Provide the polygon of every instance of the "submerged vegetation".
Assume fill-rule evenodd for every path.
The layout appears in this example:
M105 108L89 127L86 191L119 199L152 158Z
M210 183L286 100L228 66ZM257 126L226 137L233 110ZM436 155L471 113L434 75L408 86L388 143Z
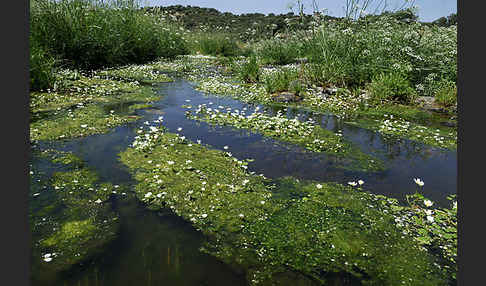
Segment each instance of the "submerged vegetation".
M403 282L407 285L439 285L448 279L447 269L443 269L433 262L440 259L415 242L413 235L418 235L424 245L435 244L441 240L423 240L424 232L435 232L432 225L423 224L413 216L411 207L400 207L395 200L362 192L353 188L331 183L300 182L292 178L284 179L285 187L277 187L264 177L247 172L245 162L232 157L228 152L205 149L203 145L189 141L182 135L164 132L161 118L147 126L141 126L132 147L120 154L120 160L130 168L139 183L136 188L137 197L153 209L170 208L212 239L204 249L229 263L235 263L247 269L248 281L257 284L280 272L296 271L324 283L325 273L345 271L359 277L368 285L389 285ZM440 221L453 229L453 212L439 212L447 217ZM395 225L399 213L404 215L399 218L408 222L404 231ZM289 197L286 193L293 193L298 195ZM441 246L450 247L449 242Z
M311 118L306 121L300 121L297 119L287 119L280 111L274 116L269 116L257 111L247 116L244 111L234 110L220 106L217 108L210 108L205 105L201 105L195 110L193 114L189 112L189 117L193 119L209 122L213 124L226 125L230 125L240 128L245 128L259 132L267 136L275 138L302 146L306 149L313 152L323 152L354 161L352 165L344 168L369 171L382 171L385 164L378 159L366 154L342 138L342 134L338 133L336 134L317 125Z
M385 140L406 139L452 151L457 148L457 92L456 81L457 27L451 17L449 25L419 23L412 9L358 17L332 18L317 11L312 15L271 15L248 22L249 15L221 14L218 18L196 23L189 17L203 17L197 7L187 8L185 14L172 15L174 9L140 8L137 1L32 0L30 11L30 138L37 162L31 170L29 217L33 239L33 268L37 274L48 268L62 271L95 257L116 237L119 226L117 214L111 207L109 198L123 189L114 182L100 182L96 173L71 152L51 149L36 150L35 145L105 133L112 128L142 119L139 110L154 107L163 96L154 90L158 83L171 81L168 72L188 80L200 91L260 105L253 112L223 106L185 105L187 119L251 130L265 137L298 145L312 154L322 152L343 162L342 168L351 173L380 174L386 169L382 159L360 148L335 129L329 131L311 119L304 121L289 115L258 112L261 106L334 115L340 123L373 130ZM137 184L131 191L146 207L157 211L168 209L191 224L208 238L203 250L245 274L250 285L284 284L289 275L316 285L324 285L334 275L347 275L363 285L442 285L455 284L457 268L457 202L451 197L452 207L440 208L421 194L422 179L413 178L419 189L404 202L362 190L363 180L359 178L347 185L288 177L271 180L248 170L249 159L236 158L229 152L191 141L182 134L168 132L161 115L156 121L141 124L130 146L120 146L119 160L127 167ZM235 25L216 28L210 26L220 21ZM219 14L210 9L206 13Z
M33 261L36 271L46 271L44 263L48 262L48 267L66 271L70 267L101 253L103 246L115 238L118 230L118 219L116 215L110 208L109 203L105 203L109 197L120 186L114 186L109 183L99 183L96 174L87 168L82 161L71 153L59 152L52 150L43 150L40 157L45 159L48 165L52 165L52 178L38 169L31 169L31 185L29 209L29 222L32 232L33 248L32 252Z

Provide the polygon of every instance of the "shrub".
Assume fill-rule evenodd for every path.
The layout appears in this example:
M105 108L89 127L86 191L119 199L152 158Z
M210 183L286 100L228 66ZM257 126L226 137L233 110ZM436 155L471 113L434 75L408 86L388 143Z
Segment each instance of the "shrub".
M265 88L268 93L272 93L284 91L290 91L299 92L303 89L299 81L299 75L297 71L293 69L289 68L284 68L279 71L265 76L264 81Z
M300 50L296 42L290 41L285 42L282 40L268 40L262 42L260 47L258 47L256 52L263 64L272 64L283 65L288 64L294 62L298 58L300 54Z
M43 49L33 41L29 41L30 51L29 69L30 77L30 90L44 90L53 87L55 82L55 76L53 71L55 64L55 59L50 55Z
M230 35L218 33L219 34L204 34L206 33L197 35L194 40L196 44L195 45L194 50L203 54L217 56L223 56L227 57L236 56L240 55L242 52L236 40L233 39Z
M441 81L441 85L435 95L435 100L438 104L443 106L445 107L449 107L455 105L457 102L457 90L455 82L449 81Z
M250 59L239 66L235 66L236 71L237 69L238 76L241 80L247 83L252 83L259 82L261 77L261 71L255 56L251 56Z
M158 57L170 57L187 52L186 44L170 25L153 16L143 14L135 0L102 1L70 0L32 0L30 11L30 33L31 39L44 49L49 51L63 59L69 64L77 68L92 69L130 63L140 63L152 60Z
M409 82L406 77L399 73L393 73L381 74L373 78L373 79L367 88L370 93L372 102L377 103L382 103L388 101L393 101L401 103L412 103L416 97L416 91L411 87Z

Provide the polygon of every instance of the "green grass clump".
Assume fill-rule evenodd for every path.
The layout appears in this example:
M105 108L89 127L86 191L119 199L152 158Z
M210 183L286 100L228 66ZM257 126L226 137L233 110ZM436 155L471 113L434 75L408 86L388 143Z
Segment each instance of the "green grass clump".
M404 103L408 104L413 103L417 95L415 91L410 85L409 81L402 75L398 73L391 73L387 74L381 74L375 77L368 86L368 91L370 92L371 100L375 103L379 105L383 103L388 101L392 101L398 103Z
M264 77L264 84L265 88L268 93L272 93L284 91L298 91L298 92L302 91L302 84L299 85L299 74L297 70L290 68L283 68L273 73L269 74Z
M242 51L237 41L238 40L233 39L232 35L221 33L212 34L206 33L201 33L193 37L192 42L194 52L199 52L206 55L220 56L231 57L241 55Z
M300 47L296 42L292 41L276 40L270 40L262 41L256 49L256 53L264 65L265 64L270 64L283 65L293 63L299 57L300 53Z
M447 81L443 81L435 94L435 101L440 105L445 107L449 107L453 106L458 103L457 102L457 90L455 82Z
M236 68L238 76L241 80L247 83L255 83L260 81L262 73L255 56L253 56L247 61L246 61L240 65Z
M32 0L30 8L30 38L32 42L50 53L54 54L71 66L86 69L94 69L109 66L132 63L141 63L156 59L158 57L171 57L181 54L187 53L186 43L170 25L153 16L145 15L138 7L136 0L107 1L62 0L58 1L48 0Z
M54 86L56 78L53 70L55 66L56 62L54 58L45 50L34 42L35 41L29 40L30 48L29 72L30 76L30 90L44 90L55 87Z

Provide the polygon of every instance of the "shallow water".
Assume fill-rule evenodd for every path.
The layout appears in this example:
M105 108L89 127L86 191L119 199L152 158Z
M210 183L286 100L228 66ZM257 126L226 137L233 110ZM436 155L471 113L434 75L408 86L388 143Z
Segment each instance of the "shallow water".
M155 85L155 89L165 96L150 108L136 111L143 119L112 129L109 133L61 142L39 142L40 149L48 147L73 152L98 173L101 181L108 181L114 184L134 184L132 177L117 159L117 155L131 144L135 135L134 130L145 121L152 121L164 115L164 126L171 132L178 133L193 141L199 140L213 148L223 150L224 145L238 159L252 158L256 160L248 164L248 169L271 178L290 176L306 179L344 183L361 179L365 181L363 188L377 194L383 194L403 201L406 194L412 194L417 188L412 178L420 177L425 183L420 193L436 202L440 206L448 206L447 195L456 193L457 156L455 151L444 150L407 140L388 142L377 132L345 124L333 116L308 113L293 109L285 110L288 117L298 116L301 120L311 116L325 128L335 131L342 130L343 136L359 146L364 152L372 154L384 160L387 168L384 172L369 173L344 170L335 166L341 161L335 157L321 153L307 152L301 147L264 137L256 133L227 126L214 126L186 118L184 105L211 104L215 107L219 105L239 109L247 108L246 114L251 114L256 106L228 98L206 95L195 90L189 82L177 78L174 82ZM169 212L162 214L150 211L130 195L124 198L114 197L111 201L113 209L120 217L121 227L117 239L109 245L102 256L64 273L33 273L33 285L245 285L244 276L211 256L202 253L198 250L205 238L188 223ZM105 111L128 112L127 105L117 107L108 106ZM351 285L349 281L338 276L334 285ZM266 112L273 114L282 108L262 108Z

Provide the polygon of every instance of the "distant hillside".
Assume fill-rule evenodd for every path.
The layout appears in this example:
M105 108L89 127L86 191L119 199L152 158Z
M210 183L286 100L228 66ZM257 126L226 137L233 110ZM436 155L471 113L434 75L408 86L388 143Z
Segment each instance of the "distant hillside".
M302 18L292 12L276 15L272 13L267 15L260 13L252 13L237 15L227 12L223 13L214 8L206 8L195 6L190 6L175 5L169 6L143 7L146 12L158 14L171 21L176 22L188 30L195 31L221 32L236 35L243 41L256 40L271 37L278 33L283 33L288 27L287 23L299 29L308 29L312 23L312 15L304 14ZM395 12L384 12L384 14L394 17L399 20L408 23L418 21L418 16L411 10L403 10ZM452 14L447 17L442 17L430 23L423 23L429 25L448 26L457 24L457 14ZM341 20L343 19L326 15L320 15L323 20ZM365 17L371 21L378 19L378 15L369 15Z
M194 6L189 6L176 5L172 6L148 7L143 8L148 12L165 14L169 20L177 21L185 28L190 30L215 31L223 32L240 35L242 40L258 39L259 38L272 36L278 33L284 32L287 26L286 21L294 24L300 28L308 28L312 20L312 15L304 15L303 19L291 12L277 15L271 13L267 15L259 13L253 13L237 15L227 12L223 13L213 8L205 8ZM337 19L337 18L329 16L324 16L325 19Z

